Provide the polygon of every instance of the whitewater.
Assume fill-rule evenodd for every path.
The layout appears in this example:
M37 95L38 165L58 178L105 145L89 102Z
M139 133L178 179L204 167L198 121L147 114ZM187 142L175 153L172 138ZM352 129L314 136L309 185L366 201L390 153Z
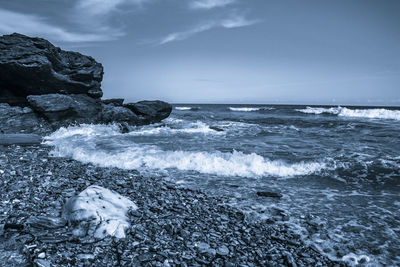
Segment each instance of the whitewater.
M278 210L285 210L288 219L277 223L284 224L324 254L333 259L345 261L352 265L362 262L366 266L400 265L399 251L400 205L400 109L393 107L292 106L266 105L187 105L175 105L171 117L159 123L145 126L131 127L128 133L122 133L117 125L85 125L62 128L46 137L43 142L52 148L52 156L69 158L103 167L113 167L138 170L149 179L167 179L181 186L203 190L211 195L224 196L231 200L230 204L241 209L250 217L255 216L270 220ZM281 199L260 197L256 193L260 191L276 192L282 195Z

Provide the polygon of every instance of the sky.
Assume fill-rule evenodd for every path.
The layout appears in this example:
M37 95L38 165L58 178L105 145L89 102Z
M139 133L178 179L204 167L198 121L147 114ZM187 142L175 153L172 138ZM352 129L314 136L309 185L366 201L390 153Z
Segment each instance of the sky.
M71 0L0 0L0 34L20 33L45 38L63 49L77 51L93 57L104 65L105 71L102 87L105 98L124 98L128 101L151 100L158 99L174 103L220 103L368 105L387 105L400 106L400 0L303 0Z

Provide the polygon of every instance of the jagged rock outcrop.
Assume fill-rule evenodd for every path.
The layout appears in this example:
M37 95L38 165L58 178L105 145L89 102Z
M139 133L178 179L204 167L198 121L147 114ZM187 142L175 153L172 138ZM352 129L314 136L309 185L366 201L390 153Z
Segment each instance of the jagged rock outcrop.
M158 122L169 116L172 110L172 105L161 101L143 101L125 104L123 98L101 100L102 92L100 88L103 74L103 66L90 57L76 52L64 51L44 39L30 37L15 33L10 35L0 36L0 132L12 133L17 132L48 132L62 126L83 123L120 123L125 130L131 125L140 125Z
M24 105L26 96L33 95L58 93L67 94L86 94L99 99L102 95L102 91L100 87L103 75L103 67L91 57L75 52L65 51L53 45L45 39L28 37L28 36L15 33L10 35L0 36L0 102L6 103Z
M103 108L101 114L100 120L105 123L118 122L125 122L129 124L136 125L138 125L143 124L143 120L130 110L127 108L120 106L115 106L112 104L108 104L110 105L103 105Z
M98 100L83 94L72 95L50 94L44 95L31 95L27 97L27 99L32 109L53 123L63 121L67 123L70 122L82 123L97 122L99 114L102 110L101 102Z
M140 101L136 103L128 103L123 106L131 110L136 114L142 116L146 122L150 123L154 123L159 122L169 116L172 110L172 105L162 101L157 100L155 101Z
M47 131L51 128L45 128L49 126L43 118L42 118L29 107L25 107L11 106L6 103L0 103L0 133L31 132L36 132Z
M114 105L115 106L122 106L124 101L124 99L122 98L111 98L113 99L108 99L102 100L102 103L107 105L110 104Z

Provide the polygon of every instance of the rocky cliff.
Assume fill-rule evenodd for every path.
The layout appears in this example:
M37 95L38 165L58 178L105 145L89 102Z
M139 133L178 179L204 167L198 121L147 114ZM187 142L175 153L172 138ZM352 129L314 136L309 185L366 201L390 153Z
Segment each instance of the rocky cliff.
M103 76L103 66L91 57L75 52L65 51L53 45L45 39L30 37L15 33L10 35L0 36L0 132L34 132L47 131L72 124L87 123L119 123L124 126L131 125L140 125L158 122L169 116L172 109L170 104L160 101L144 101L124 104L122 99L101 100L103 93L101 89L101 83Z

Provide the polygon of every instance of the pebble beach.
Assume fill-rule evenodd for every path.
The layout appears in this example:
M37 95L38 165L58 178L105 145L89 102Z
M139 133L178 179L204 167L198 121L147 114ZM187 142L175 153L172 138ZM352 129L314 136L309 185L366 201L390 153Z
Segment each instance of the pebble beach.
M344 263L331 261L312 247L304 245L298 236L283 226L270 221L265 221L249 218L239 210L227 204L228 200L221 197L212 197L200 191L182 187L161 179L145 179L138 171L96 167L91 164L84 164L74 160L49 156L50 148L42 145L21 146L17 145L0 146L0 240L0 261L2 266L205 266L344 266ZM78 238L72 234L67 221L62 218L62 209L67 199L75 195L91 185L98 185L114 191L130 199L137 204L138 210L128 212L128 217L131 225L126 232L126 238L122 239L107 237L100 240L88 237Z

